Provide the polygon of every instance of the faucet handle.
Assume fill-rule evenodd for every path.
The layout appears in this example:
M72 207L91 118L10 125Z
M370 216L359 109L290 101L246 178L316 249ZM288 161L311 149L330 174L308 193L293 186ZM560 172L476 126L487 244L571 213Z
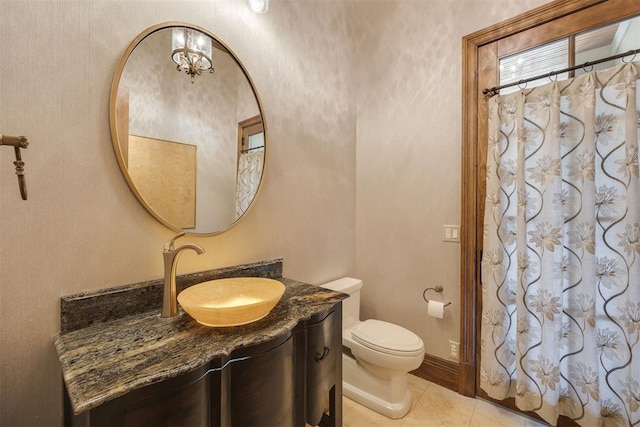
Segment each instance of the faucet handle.
M169 241L164 243L163 249L166 251L173 251L174 249L174 245L176 240L181 237L185 235L186 233L183 231L178 234Z

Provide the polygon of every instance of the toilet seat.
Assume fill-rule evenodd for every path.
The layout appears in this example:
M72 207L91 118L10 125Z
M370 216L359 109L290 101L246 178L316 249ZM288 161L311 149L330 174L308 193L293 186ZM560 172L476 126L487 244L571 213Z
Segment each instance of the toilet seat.
M353 341L375 351L391 355L410 357L423 355L424 351L424 346L422 340L414 333L398 325L374 319L369 319L358 324L352 329L351 334Z

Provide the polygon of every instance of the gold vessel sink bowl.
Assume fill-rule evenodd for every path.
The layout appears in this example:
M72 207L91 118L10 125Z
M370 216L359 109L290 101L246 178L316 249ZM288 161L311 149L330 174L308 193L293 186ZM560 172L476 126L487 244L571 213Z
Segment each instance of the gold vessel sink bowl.
M217 327L223 327L243 325L256 321L266 316L275 306L279 301L284 293L285 287L281 282L272 279L255 277L248 277L244 278L232 278L212 280L194 285L182 291L177 297L178 301L185 311L199 323L206 326Z

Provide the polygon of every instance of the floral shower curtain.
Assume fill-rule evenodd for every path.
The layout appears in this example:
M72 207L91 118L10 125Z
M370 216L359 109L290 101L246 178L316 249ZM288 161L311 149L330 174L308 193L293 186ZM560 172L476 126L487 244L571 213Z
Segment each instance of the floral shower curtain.
M241 153L239 161L236 189L236 218L239 218L247 209L253 200L259 186L262 174L264 159L264 147Z
M507 95L493 97L489 102L489 141L487 157L487 192L484 222L484 251L482 269L481 388L491 397L498 400L513 396L519 409L535 412L554 426L559 415L564 415L584 426L640 426L640 181L638 169L638 149L640 92L636 90L640 72L640 61Z

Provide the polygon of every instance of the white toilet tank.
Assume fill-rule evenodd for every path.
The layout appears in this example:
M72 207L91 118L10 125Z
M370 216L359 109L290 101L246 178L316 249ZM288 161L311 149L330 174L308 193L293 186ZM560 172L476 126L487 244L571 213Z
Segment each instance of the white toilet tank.
M358 279L346 277L321 285L321 287L347 294L351 297L343 301L343 323L342 328L345 329L353 326L359 322L360 304L360 291L363 285L362 281Z

